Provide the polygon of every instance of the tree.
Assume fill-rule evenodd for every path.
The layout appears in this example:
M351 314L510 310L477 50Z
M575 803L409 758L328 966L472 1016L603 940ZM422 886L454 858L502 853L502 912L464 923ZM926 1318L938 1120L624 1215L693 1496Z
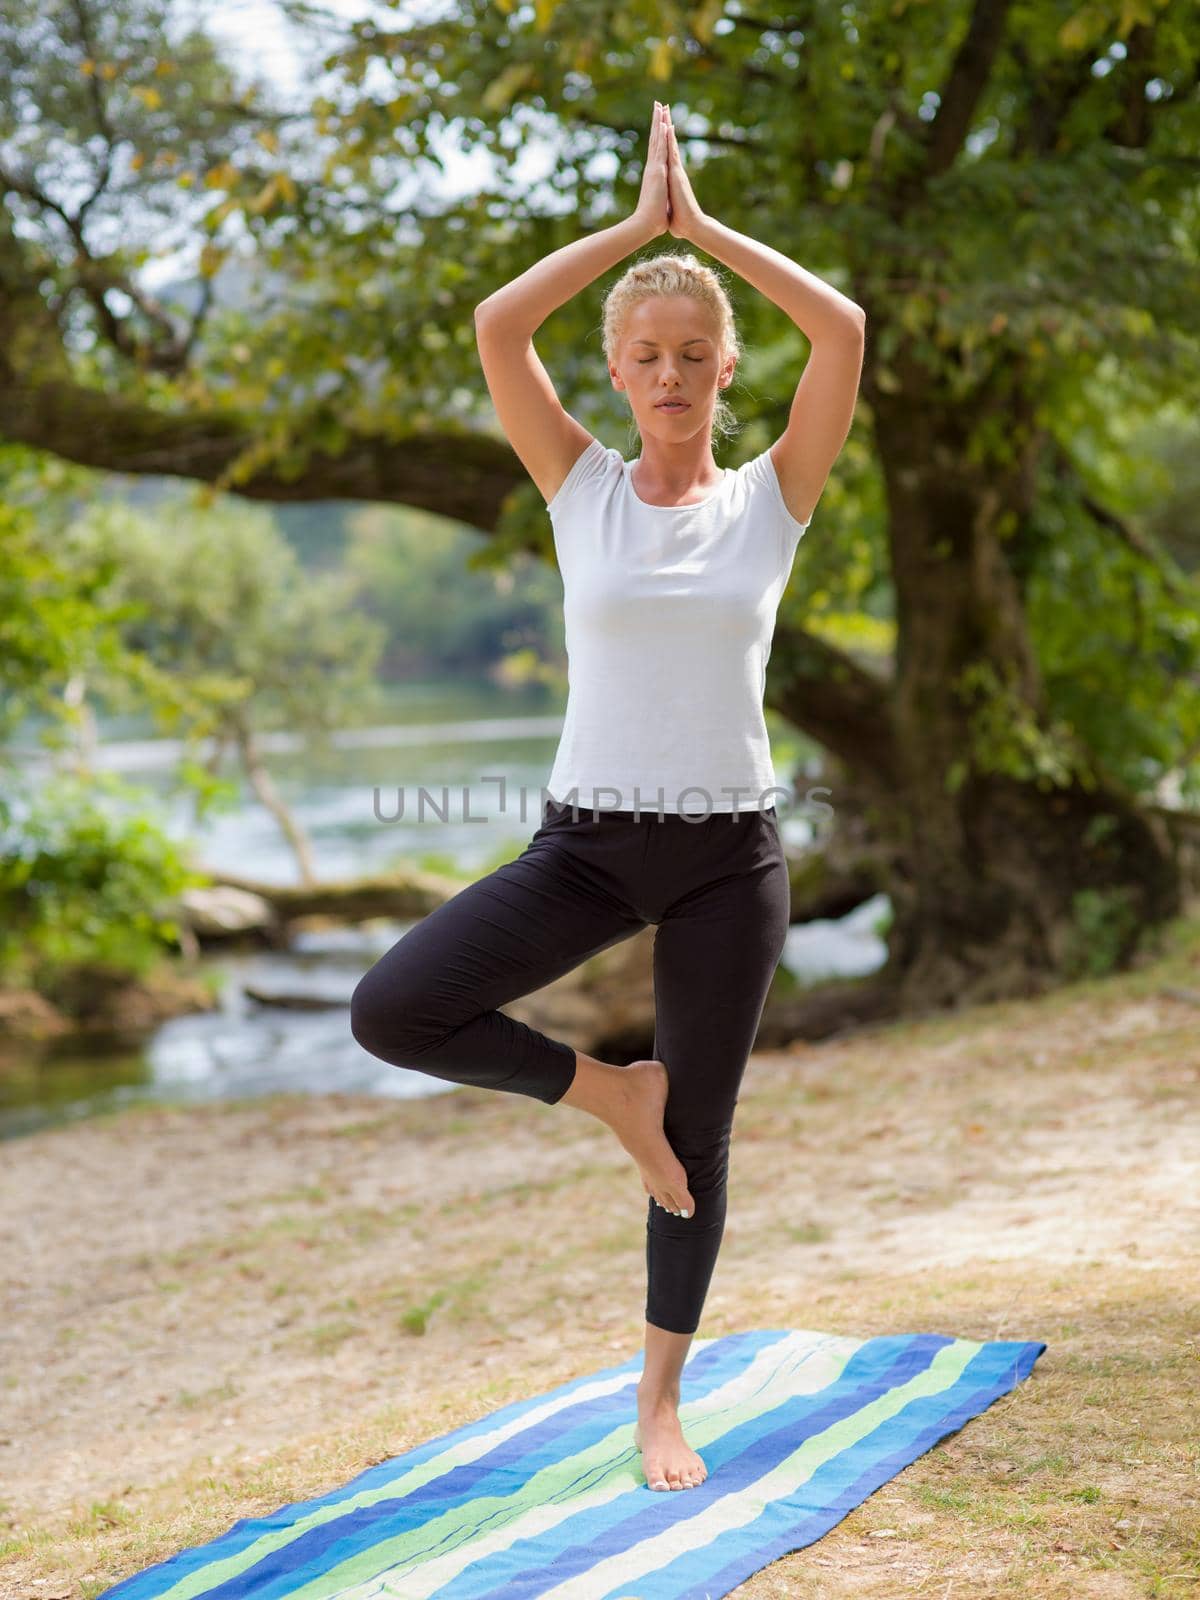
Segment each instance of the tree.
M260 498L360 497L424 507L534 550L549 551L541 503L483 408L470 313L477 300L574 233L628 210L637 192L651 94L667 94L701 204L841 283L869 312L861 429L853 433L800 555L773 652L768 701L827 750L839 836L881 862L895 909L887 968L861 998L869 1014L1032 992L1062 975L1132 958L1143 932L1177 912L1184 889L1179 824L1154 799L1168 773L1191 801L1200 789L1200 662L1195 583L1154 534L1153 493L1128 494L1135 469L1121 433L1197 389L1197 7L1160 0L965 0L941 6L881 0L775 14L716 4L671 14L647 3L461 4L448 19L391 30L358 23L332 56L337 82L308 108L278 108L233 86L201 40L186 72L163 6L74 0L0 24L1 171L8 221L0 233L0 433L89 464L199 478ZM773 307L743 304L746 445L763 449L782 429L805 343ZM598 432L615 416L587 295L546 323L537 338L567 408ZM397 192L452 117L500 169L483 193L423 211ZM139 286L141 254L168 217L190 237L200 291L163 305ZM214 310L213 281L235 249L258 265L262 303ZM558 140L552 173L536 197L506 181L535 137ZM55 154L68 148L81 168L63 183Z
M126 647L147 659L177 690L176 725L190 744L210 739L209 774L216 773L227 751L232 752L261 804L272 815L295 854L302 884L315 884L317 875L310 842L273 780L262 756L263 735L277 728L318 741L379 700L375 671L384 642L384 628L357 608L358 582L348 574L327 575L317 583L302 581L297 558L264 510L234 502L198 509L179 494L147 515L116 503L91 507L68 532L71 554L85 569L103 565L111 575L100 599L122 619L121 636ZM127 688L131 707L141 705L142 687L109 672L96 675L93 692L108 705L120 710Z
M145 703L167 716L178 703L172 686L121 639L121 615L103 602L115 569L102 560L64 559L62 515L72 482L87 475L50 462L46 471L22 449L0 447L0 985L33 988L85 1015L112 981L143 974L179 936L178 925L161 910L174 895L200 881L154 819L138 810L139 793L112 774L69 771L86 725L86 689L99 676L137 685ZM13 737L37 721L41 746L55 758L52 770L32 781Z

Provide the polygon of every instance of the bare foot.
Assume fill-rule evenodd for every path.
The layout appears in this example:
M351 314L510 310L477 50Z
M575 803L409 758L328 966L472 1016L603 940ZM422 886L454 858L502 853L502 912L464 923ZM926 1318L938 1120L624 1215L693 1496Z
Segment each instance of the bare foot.
M694 1216L695 1206L687 1184L686 1170L673 1151L664 1131L663 1120L669 1086L666 1063L652 1059L634 1062L621 1070L621 1083L624 1091L610 1123L619 1140L638 1165L646 1193L667 1211L689 1217Z
M644 1408L639 1404L639 1419L634 1432L634 1442L642 1454L643 1467L648 1487L657 1490L689 1488L702 1483L707 1476L707 1470L700 1456L688 1446L684 1438L676 1410L667 1403L660 1402L657 1406Z

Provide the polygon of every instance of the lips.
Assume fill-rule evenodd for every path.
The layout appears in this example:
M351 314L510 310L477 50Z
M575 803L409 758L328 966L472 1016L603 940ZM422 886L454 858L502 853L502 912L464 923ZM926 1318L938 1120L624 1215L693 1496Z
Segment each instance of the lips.
M689 403L676 400L656 403L655 409L673 410L677 409L682 410L689 408Z

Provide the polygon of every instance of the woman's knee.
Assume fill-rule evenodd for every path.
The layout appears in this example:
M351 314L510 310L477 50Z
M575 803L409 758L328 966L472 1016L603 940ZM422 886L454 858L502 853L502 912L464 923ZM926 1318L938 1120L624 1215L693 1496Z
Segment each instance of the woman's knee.
M360 979L352 993L350 1001L350 1030L353 1037L364 1049L374 1052L388 1026L394 1019L394 1006L385 1005L378 983L372 981L372 975L370 971Z
M428 1006L422 997L380 971L378 964L360 978L350 998L350 1030L356 1041L370 1053L392 1057L403 1054L417 1056L448 1031L430 1016Z

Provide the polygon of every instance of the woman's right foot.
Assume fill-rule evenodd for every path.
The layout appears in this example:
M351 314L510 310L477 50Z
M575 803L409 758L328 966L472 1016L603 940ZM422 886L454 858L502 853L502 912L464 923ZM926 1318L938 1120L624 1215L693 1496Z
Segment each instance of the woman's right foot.
M696 1209L688 1187L686 1170L675 1154L665 1134L663 1122L669 1087L668 1071L664 1062L654 1059L633 1062L621 1070L624 1093L620 1109L610 1124L623 1146L638 1165L645 1192L667 1211L691 1217Z
M691 1217L696 1209L688 1187L686 1171L664 1133L664 1113L670 1087L666 1064L656 1059L641 1060L624 1067L602 1062L576 1050L576 1071L572 1082L557 1103L573 1105L592 1114L611 1128L638 1166L646 1193L667 1211Z

